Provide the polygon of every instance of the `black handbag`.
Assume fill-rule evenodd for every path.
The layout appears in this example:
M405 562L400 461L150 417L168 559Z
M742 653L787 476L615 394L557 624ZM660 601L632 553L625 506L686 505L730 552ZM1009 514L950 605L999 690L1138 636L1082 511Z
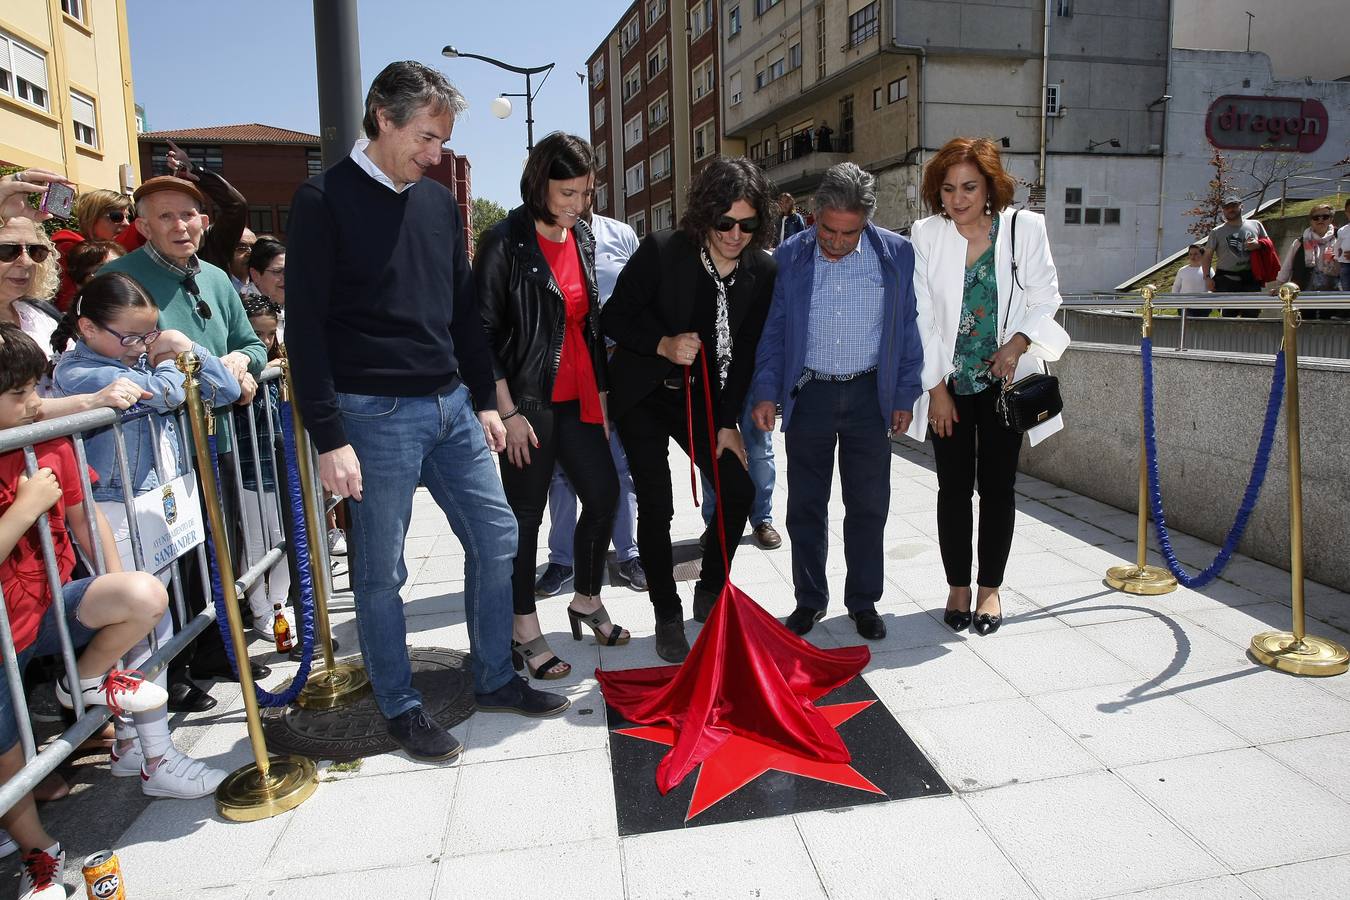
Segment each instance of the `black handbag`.
M1049 420L1063 411L1063 404L1058 378L1047 373L1034 373L1010 384L1004 383L996 400L995 409L998 420L1007 428L1020 434ZM1019 211L1015 211L1011 219L1010 235L1012 279L1017 287L1021 288L1016 257L1016 222ZM1004 307L1004 331L1006 327L1012 296L1012 286L1010 286L1008 302Z

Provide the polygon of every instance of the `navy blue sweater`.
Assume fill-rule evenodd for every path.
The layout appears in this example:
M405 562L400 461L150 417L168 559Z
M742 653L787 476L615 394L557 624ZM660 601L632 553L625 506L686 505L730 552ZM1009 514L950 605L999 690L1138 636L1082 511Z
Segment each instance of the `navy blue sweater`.
M463 223L453 195L441 184L425 177L400 194L374 180L349 157L302 185L293 198L287 232L287 350L305 423L320 453L348 444L334 392L400 397L429 396L464 381L479 411L497 408L491 363L463 238Z

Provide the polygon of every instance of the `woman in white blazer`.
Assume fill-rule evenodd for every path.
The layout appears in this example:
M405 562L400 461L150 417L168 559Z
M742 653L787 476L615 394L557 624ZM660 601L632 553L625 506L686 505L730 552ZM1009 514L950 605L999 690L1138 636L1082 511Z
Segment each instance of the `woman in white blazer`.
M922 196L934 215L914 223L911 234L916 259L914 279L919 327L924 343L923 387L908 435L919 442L932 431L939 487L937 534L950 591L943 620L957 632L969 627L983 635L994 633L1002 623L999 593L1014 530L1014 482L1023 435L1004 427L994 413L1000 386L1043 369L1043 360L1057 361L1070 339L1053 317L1061 301L1043 216L1029 211L1009 211L1016 184L1002 167L998 148L987 139L956 138L948 142L925 168ZM972 524L971 495L977 483L980 497L976 607L971 614ZM1033 445L1064 427L1059 416L1026 432Z

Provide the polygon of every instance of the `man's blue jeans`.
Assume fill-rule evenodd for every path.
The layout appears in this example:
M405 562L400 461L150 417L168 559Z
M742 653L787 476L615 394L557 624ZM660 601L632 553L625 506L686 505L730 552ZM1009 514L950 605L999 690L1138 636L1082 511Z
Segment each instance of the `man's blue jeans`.
M740 428L747 455L750 476L754 489L754 500L751 508L749 521L752 528L767 523L772 523L772 499L776 478L775 460L772 441L772 432L759 431L752 418L753 402L747 397ZM704 501L701 510L705 526L711 525L716 512L716 499L712 483L705 477L701 477Z
M497 470L466 390L462 385L447 394L415 398L336 394L346 433L362 468L362 500L348 505L351 522L351 577L359 638L378 707L388 719L421 705L421 695L412 687L401 589L408 578L403 549L418 481L427 487L465 551L465 615L468 627L475 692L481 694L499 689L514 677L510 657L512 629L511 577L518 536L515 516L506 501Z
M574 562L573 547L574 531L577 520L577 498L575 490L559 464L555 466L548 494L548 508L550 517L549 548L548 562L572 568ZM619 496L612 536L617 561L621 563L637 558L639 553L636 541L636 501L626 455L619 439L616 426L611 422L610 451L617 473L619 485Z

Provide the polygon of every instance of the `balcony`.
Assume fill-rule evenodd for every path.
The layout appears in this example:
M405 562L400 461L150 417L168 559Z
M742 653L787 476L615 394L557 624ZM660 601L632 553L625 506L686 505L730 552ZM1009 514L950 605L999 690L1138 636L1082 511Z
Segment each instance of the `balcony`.
M841 139L831 137L825 145L826 149L818 149L808 131L802 131L780 141L778 153L754 160L774 182L778 189L793 192L799 191L808 192L813 189L827 170L837 164L849 160L853 148L852 135L846 135Z

